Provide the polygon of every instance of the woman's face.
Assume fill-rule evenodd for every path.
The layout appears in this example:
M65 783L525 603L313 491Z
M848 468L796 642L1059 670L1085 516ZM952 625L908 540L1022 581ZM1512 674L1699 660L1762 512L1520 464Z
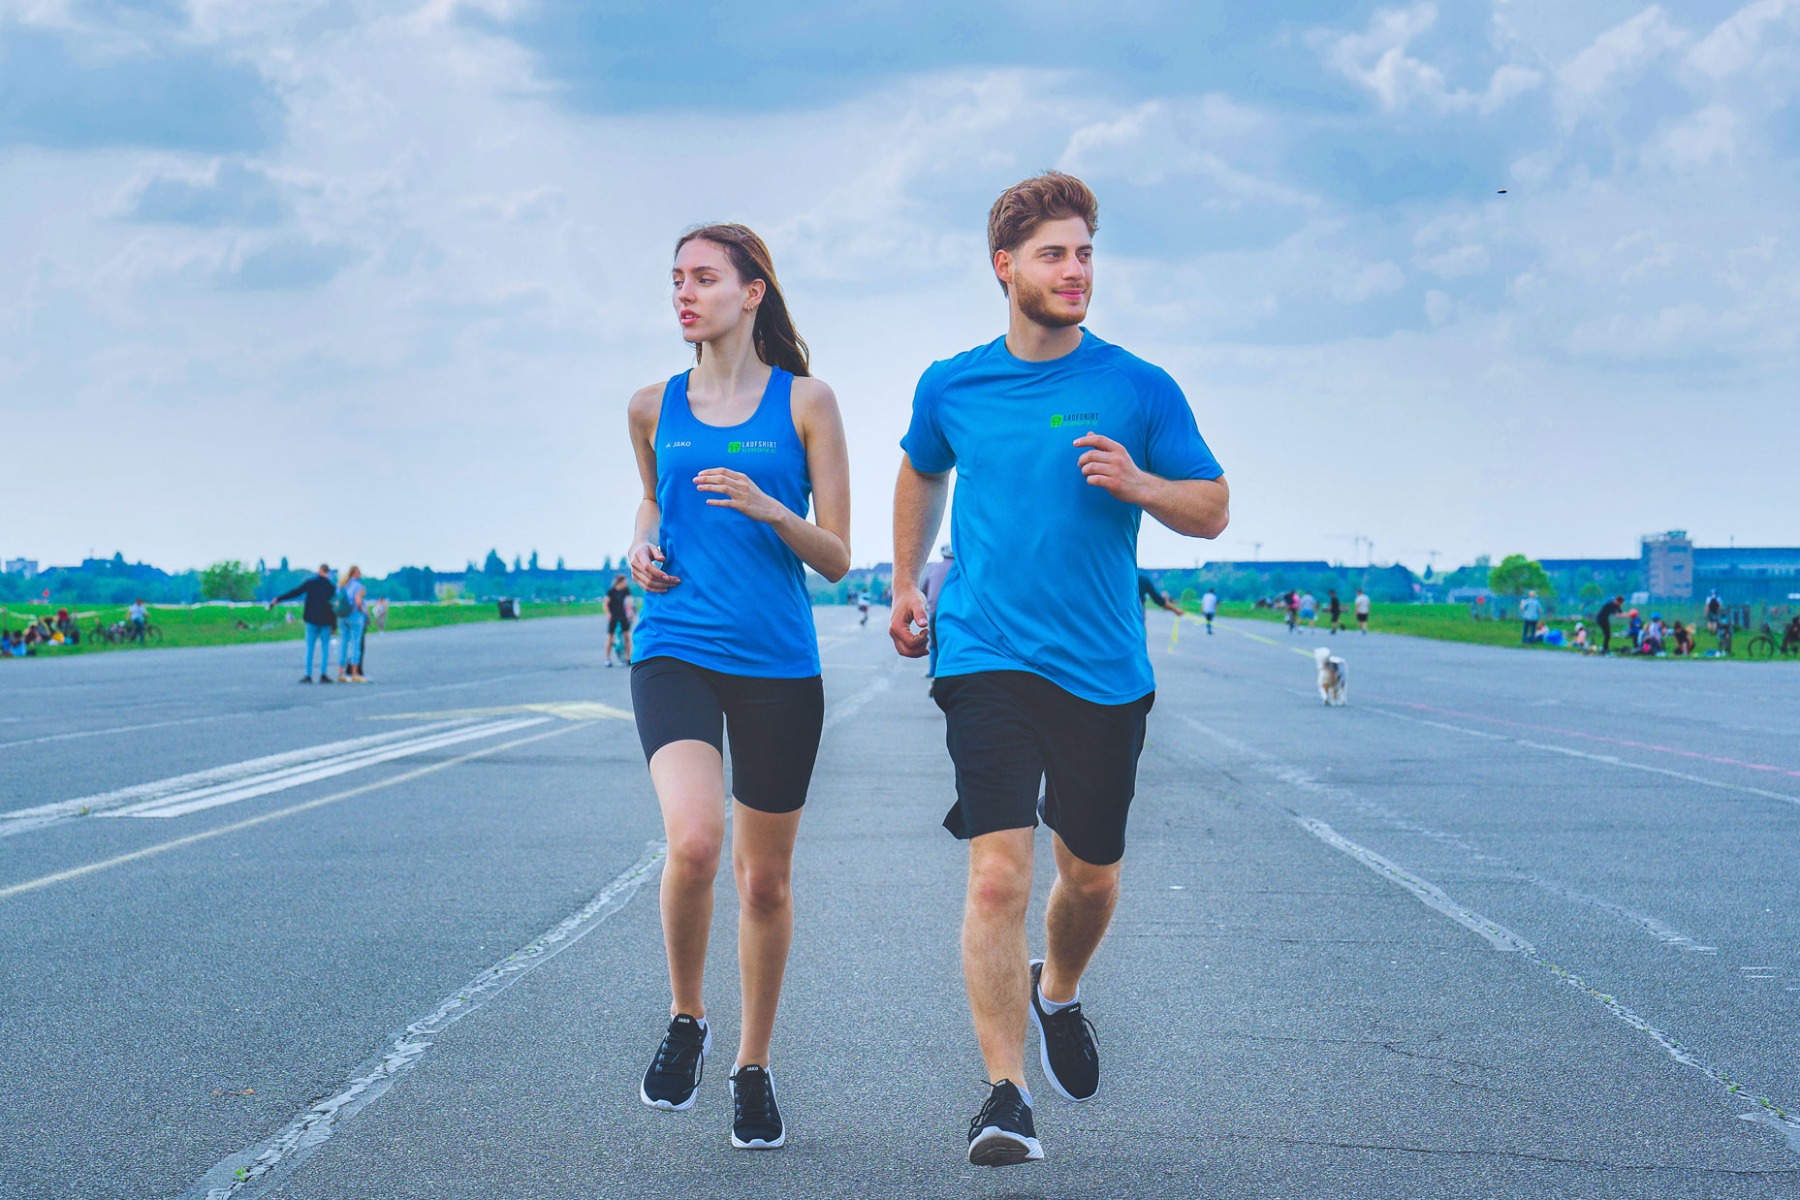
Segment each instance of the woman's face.
M711 341L729 332L745 319L751 319L764 291L764 284L759 280L746 284L741 281L725 249L716 243L697 238L686 242L678 252L672 271L672 299L684 340L692 344Z

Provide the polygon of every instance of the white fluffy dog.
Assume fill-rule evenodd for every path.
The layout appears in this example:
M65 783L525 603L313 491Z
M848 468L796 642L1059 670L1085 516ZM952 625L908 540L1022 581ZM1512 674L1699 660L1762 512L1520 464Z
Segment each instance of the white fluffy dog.
M1318 647L1313 651L1318 673L1317 680L1319 693L1326 706L1342 706L1346 703L1347 671L1345 660L1332 654L1326 647Z

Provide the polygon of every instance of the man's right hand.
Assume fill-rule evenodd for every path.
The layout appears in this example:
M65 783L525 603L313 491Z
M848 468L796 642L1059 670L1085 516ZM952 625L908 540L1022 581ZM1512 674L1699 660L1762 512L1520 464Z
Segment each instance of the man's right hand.
M916 588L895 591L889 632L898 653L903 657L914 658L924 657L929 652L928 613L924 595Z
M658 564L665 561L665 556L659 547L647 542L640 542L632 548L628 556L631 573L634 581L648 592L659 593L666 592L681 582L679 578L666 573Z

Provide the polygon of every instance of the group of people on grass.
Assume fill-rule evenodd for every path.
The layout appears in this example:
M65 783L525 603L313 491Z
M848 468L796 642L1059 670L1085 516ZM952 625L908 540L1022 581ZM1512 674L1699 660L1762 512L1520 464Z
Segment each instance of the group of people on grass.
M1293 634L1303 624L1308 628L1315 628L1320 610L1320 604L1310 591L1291 590L1266 602L1258 600L1258 607L1269 607L1285 614L1285 620L1288 631ZM1324 608L1330 633L1335 634L1341 630L1344 607L1336 590L1330 589ZM1372 605L1370 599L1364 590L1359 587L1353 600L1352 609L1359 631L1366 634Z
M34 618L27 616L23 629L15 631L8 627L0 628L0 657L25 657L36 654L40 649L79 645L81 633L75 617L65 608L60 608L54 616L44 614ZM4 620L0 620L0 626L8 625Z
M335 682L368 682L363 669L366 630L373 619L378 629L385 627L387 604L385 600L370 601L360 567L352 565L334 582L330 566L322 563L316 573L294 588L268 602L271 612L277 604L298 598L303 600L302 616L305 626L305 669L300 684L314 683L313 664L316 647L318 656L317 683L333 683L330 671L330 643L335 633L339 641L339 664Z

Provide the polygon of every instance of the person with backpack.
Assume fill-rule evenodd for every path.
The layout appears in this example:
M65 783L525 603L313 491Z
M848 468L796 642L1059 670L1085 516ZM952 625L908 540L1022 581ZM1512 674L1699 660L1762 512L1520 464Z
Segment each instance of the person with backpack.
M366 589L359 566L353 565L343 575L333 602L333 612L340 622L340 661L338 682L367 682L361 673L361 658L362 642L367 620Z

